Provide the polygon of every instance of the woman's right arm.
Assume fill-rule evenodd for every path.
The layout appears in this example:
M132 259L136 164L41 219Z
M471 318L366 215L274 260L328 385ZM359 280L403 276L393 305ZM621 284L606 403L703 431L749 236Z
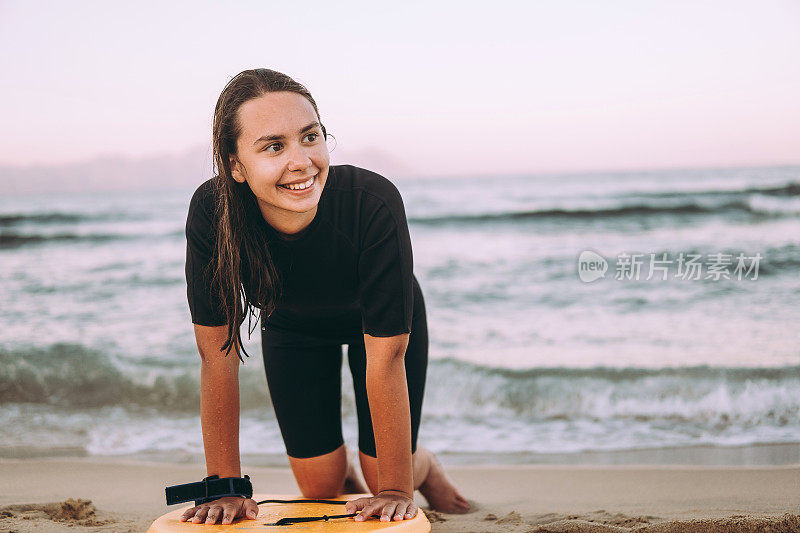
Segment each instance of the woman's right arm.
M221 478L230 477L241 477L239 446L239 387L238 376L240 360L235 347L226 355L220 348L227 338L227 326L204 326L195 324L194 328L197 345L201 359L201 422L208 477L215 474ZM187 510L181 517L181 521L191 520L195 523L215 524L221 517L220 524L231 524L235 518L243 517L255 519L259 510L254 499L235 496L221 498Z
M201 361L201 422L208 477L215 474L221 478L228 477L241 477L241 471L239 449L239 386L238 375L240 362L235 345L227 355L220 348L227 338L227 326L205 326L194 324L194 330Z

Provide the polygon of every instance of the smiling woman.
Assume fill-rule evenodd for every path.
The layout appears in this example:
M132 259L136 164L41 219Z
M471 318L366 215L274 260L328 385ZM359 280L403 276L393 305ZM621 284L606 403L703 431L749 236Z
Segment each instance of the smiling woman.
M415 516L414 490L418 488L435 510L465 513L469 508L431 452L417 444L428 357L428 333L423 294L413 271L412 249L402 197L390 179L350 165L330 166L326 141L327 133L310 92L286 75L265 68L244 71L232 79L220 95L214 118L214 153L216 176L199 186L190 203L186 226L187 244L186 276L189 305L201 359L201 415L208 476L241 477L238 440L239 401L238 368L243 350L239 329L246 315L261 318L263 359L269 391L292 470L304 496L318 499L366 491L348 457L341 426L341 383L342 345L348 344L348 362L353 376L359 429L359 456L362 473L373 496L354 499L345 507L361 521L377 513L383 521L411 519ZM233 495L198 505L184 513L183 520L230 523L236 517L254 518L257 510L254 500ZM227 357L232 348L238 357Z

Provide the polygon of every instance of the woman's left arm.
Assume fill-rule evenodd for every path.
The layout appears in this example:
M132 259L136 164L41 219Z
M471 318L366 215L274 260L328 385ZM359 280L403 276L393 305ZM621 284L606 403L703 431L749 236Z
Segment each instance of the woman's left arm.
M410 410L404 358L409 339L409 333L388 337L374 337L364 333L366 356L366 386L376 447L378 478L378 491L373 497L361 498L347 503L346 508L348 513L358 512L357 521L365 520L374 514L380 514L382 521L392 521L394 517L413 518L418 510L414 500L413 469L411 449L411 429Z
M378 189L375 197L382 201L363 205L358 247L359 251L357 268L366 359L366 388L375 442L378 492L372 497L348 502L348 509L361 509L357 520L369 517L375 510L382 514L381 520L404 517L409 518L404 509L414 516L418 510L413 498L414 492L413 467L411 449L411 421L410 404L405 369L405 357L410 335L411 327L413 320L413 261L410 237L402 198L396 187L384 177L372 176L369 181Z
M411 446L411 428L410 409L404 359L409 339L409 333L388 337L374 337L364 333L366 356L366 386L376 447L379 491L389 490L402 492L412 499L414 494Z

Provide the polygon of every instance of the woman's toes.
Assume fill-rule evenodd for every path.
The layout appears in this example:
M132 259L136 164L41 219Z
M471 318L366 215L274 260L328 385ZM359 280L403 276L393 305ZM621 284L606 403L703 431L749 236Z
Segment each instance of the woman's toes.
M457 501L456 504L458 511L462 512L466 512L470 510L470 505L466 502Z

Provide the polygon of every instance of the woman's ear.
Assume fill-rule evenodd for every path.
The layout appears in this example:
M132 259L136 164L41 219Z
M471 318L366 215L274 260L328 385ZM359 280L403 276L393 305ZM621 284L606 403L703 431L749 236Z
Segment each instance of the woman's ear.
M240 183L245 183L245 178L242 171L243 167L235 156L231 155L229 161L230 161L231 173L234 180Z

